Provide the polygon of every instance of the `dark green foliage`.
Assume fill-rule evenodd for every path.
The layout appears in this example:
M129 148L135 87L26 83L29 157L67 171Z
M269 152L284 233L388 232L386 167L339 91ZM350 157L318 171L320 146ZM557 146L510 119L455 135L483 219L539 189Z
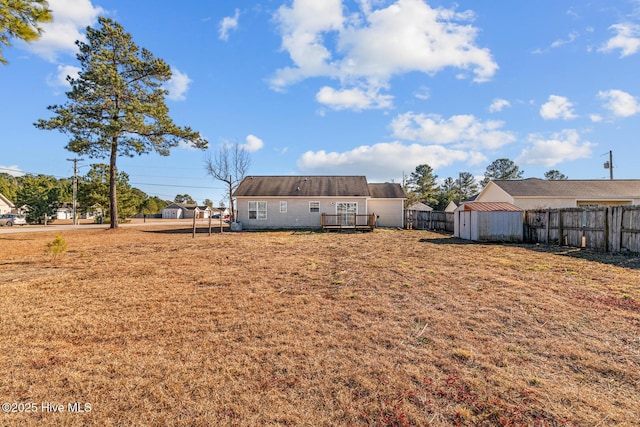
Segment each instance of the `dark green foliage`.
M494 161L487 167L481 184L483 187L487 185L490 180L509 180L522 179L524 172L511 160L506 158L502 158Z
M407 180L405 185L409 204L416 202L421 202L433 207L438 204L437 194L438 192L438 187L436 183L437 175L433 174L433 170L428 164L423 164L417 166L414 172L411 173Z
M546 180L566 180L569 178L568 177L559 171L554 169L546 172L545 172L544 176Z
M109 166L105 164L92 164L91 168L87 174L79 179L77 197L79 205L81 211L86 211L98 207L105 211L109 204L109 179L110 173ZM142 204L147 195L139 189L132 188L129 183L129 176L123 172L117 173L117 185L116 187L119 200L118 207L118 219L122 220L132 216L139 211L138 207Z
M190 195L186 194L178 194L174 199L175 204L176 203L187 204L196 204L196 202Z
M34 176L28 175L20 178L21 183L16 195L16 201L13 203L18 207L26 206L26 218L29 223L43 223L45 214L50 218L54 217L55 212L66 192L65 189L56 178L50 176L42 175Z

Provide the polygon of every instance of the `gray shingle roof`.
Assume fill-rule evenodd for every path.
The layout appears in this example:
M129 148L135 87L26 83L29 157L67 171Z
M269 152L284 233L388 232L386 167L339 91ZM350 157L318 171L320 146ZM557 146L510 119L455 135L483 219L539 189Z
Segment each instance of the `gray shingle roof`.
M369 193L372 198L393 198L395 199L400 198L405 199L406 195L402 188L400 184L394 183L372 183L368 185Z
M365 176L250 176L243 179L234 193L234 197L255 197L259 196L268 197L366 197L370 195Z
M640 197L640 180L546 180L531 178L522 180L494 180L493 183L497 185L513 197L561 197L584 198L609 198L632 197L636 198Z

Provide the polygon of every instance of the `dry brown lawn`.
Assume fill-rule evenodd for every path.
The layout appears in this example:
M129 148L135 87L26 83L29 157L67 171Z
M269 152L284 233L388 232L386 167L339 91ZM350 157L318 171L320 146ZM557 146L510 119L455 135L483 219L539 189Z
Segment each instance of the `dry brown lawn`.
M360 234L286 232L205 234L169 233L157 228L71 231L62 233L69 250L55 259L45 251L54 233L0 235L0 401L11 403L9 410L35 410L31 413L0 413L0 425L161 425L204 426L213 425L390 426L428 425L441 426L640 426L640 262L631 256L599 258L585 252L509 245L470 244L431 232L384 230ZM67 404L76 402L85 413L70 412ZM45 402L63 406L63 413L54 412Z

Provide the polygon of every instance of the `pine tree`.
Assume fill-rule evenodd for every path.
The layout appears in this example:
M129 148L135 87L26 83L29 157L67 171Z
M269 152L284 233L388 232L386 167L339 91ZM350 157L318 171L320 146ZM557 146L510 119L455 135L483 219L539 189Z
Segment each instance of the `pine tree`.
M48 107L55 115L47 120L41 119L34 125L40 129L61 131L72 138L66 147L69 151L94 158L109 158L109 189L111 228L118 228L118 214L116 186L118 177L116 158L123 155L131 157L155 151L161 155L169 155L170 149L182 142L187 142L198 148L205 149L208 143L199 134L189 128L176 126L169 116L165 100L167 92L161 85L172 77L170 67L162 60L154 57L152 53L144 48L140 49L121 25L108 18L100 17L98 21L100 28L87 28L87 42L77 41L80 52L77 56L81 69L78 78L67 77L72 91L67 92L68 102L63 105L55 105Z

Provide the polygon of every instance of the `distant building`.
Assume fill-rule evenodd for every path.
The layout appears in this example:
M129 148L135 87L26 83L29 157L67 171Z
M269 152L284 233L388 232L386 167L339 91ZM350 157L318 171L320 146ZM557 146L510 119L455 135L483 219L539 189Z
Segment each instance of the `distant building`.
M15 210L15 206L10 200L0 193L0 214L11 213L14 208Z
M380 227L404 227L403 206L406 196L399 183L367 183L365 176L249 176L242 181L234 193L237 203L236 219L246 229L291 228L322 228L322 214L341 219L347 228L355 216L376 215L376 225Z
M503 202L510 203L526 210L552 208L568 208L584 206L601 206L640 205L640 180L546 180L534 178L519 180L498 180L490 181L484 189L480 192L475 201L480 202Z

